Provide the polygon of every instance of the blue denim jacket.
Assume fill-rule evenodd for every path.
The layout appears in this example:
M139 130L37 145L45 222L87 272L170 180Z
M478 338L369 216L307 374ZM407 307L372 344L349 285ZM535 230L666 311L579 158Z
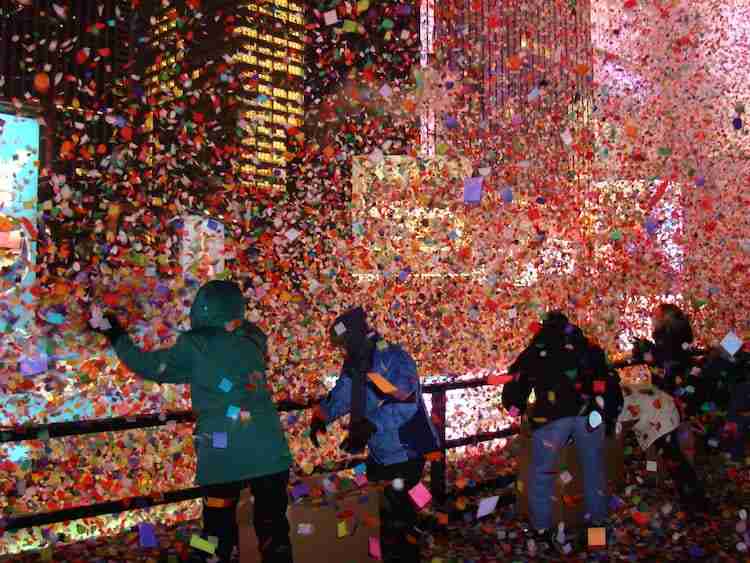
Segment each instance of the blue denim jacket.
M390 394L383 393L369 377L367 385L365 417L378 428L368 442L369 454L372 460L381 465L390 465L407 461L420 456L415 450L403 443L402 439L404 426L416 416L421 409L432 436L420 436L415 438L428 442L426 450L433 446L437 449L438 439L437 431L427 415L415 362L407 352L397 345L390 345L381 340L375 350L371 372L382 376L397 389ZM350 413L352 378L342 373L334 387L320 404L320 408L327 421L330 422Z

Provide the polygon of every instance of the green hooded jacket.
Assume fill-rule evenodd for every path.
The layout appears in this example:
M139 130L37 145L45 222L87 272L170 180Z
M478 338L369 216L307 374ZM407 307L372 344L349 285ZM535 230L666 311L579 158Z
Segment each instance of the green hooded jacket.
M235 283L224 281L211 281L200 288L191 309L191 330L180 335L173 347L149 352L141 351L126 334L115 341L114 348L119 358L131 371L144 378L160 383L190 384L193 410L197 419L194 435L197 463L196 482L200 485L233 482L281 472L290 468L292 458L271 393L266 386L264 358L267 338L258 327L246 321L236 330L229 332L224 328L228 322L244 319L245 303L239 287Z

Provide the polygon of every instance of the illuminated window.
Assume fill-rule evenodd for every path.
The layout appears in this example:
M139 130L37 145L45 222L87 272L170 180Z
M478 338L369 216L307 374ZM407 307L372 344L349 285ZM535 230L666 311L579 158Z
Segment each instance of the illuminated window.
M38 175L37 161L39 157L39 125L36 119L11 115L0 114L0 128L3 133L3 143L0 143L0 203L2 207L0 218L3 228L0 232L0 293L15 291L18 287L26 287L33 284L36 255L36 245L27 226L36 224L36 206ZM30 318L31 312L26 308L19 306L13 312L20 317L19 328Z

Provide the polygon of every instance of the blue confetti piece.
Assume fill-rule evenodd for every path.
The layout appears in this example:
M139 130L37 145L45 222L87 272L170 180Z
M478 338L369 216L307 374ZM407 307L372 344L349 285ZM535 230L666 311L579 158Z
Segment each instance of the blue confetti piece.
M59 325L65 323L65 318L62 314L55 312L49 312L46 316L46 320L51 324Z
M213 447L222 449L227 448L228 440L228 436L226 432L213 432Z
M501 197L504 203L511 203L513 200L513 193L511 189L512 188L505 188L501 193Z
M155 534L154 526L149 523L139 523L138 526L140 545L143 548L154 548L158 546L157 540Z
M226 393L228 393L232 388L232 382L225 378L223 378L220 383L219 385L219 389Z
M230 405L227 410L227 417L228 417L235 420L239 417L241 409L239 407L232 405Z
M484 177L474 177L465 179L464 184L464 204L477 204L481 202L483 181Z
M42 353L34 357L23 357L20 362L20 370L23 376L33 376L47 371L48 367L48 356Z

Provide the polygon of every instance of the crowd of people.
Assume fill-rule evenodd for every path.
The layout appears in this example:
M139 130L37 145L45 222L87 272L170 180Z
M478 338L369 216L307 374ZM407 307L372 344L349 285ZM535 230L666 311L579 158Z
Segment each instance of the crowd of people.
M708 414L734 463L745 460L745 433L750 422L749 354L743 349L731 353L720 346L698 355L692 346L693 336L688 317L675 305L661 304L653 315L653 339L635 341L632 359L649 365L657 400L634 402L602 350L560 311L548 312L536 333L507 371L514 376L503 388L503 406L513 416L524 417L531 427L532 451L528 491L531 533L553 549L560 544L554 533L551 499L560 450L573 440L583 469L586 526L607 528L609 496L605 475L604 438L620 432L624 418L637 422L639 441L643 448L653 443L665 458L681 504L695 516L710 510L694 454L695 432L705 435ZM249 485L254 498L253 522L263 563L288 563L293 560L287 511L292 456L265 378L266 336L253 324L244 319L245 304L241 289L231 281L212 281L201 287L191 308L191 330L180 335L174 347L148 352L140 350L112 314L96 329L107 336L122 362L137 375L160 383L190 383L197 423L194 434L198 463L196 483L206 487L203 516L204 535L218 538L216 556L223 562L237 557L239 533L235 515L241 489ZM426 410L416 363L401 346L387 342L368 325L364 310L355 307L338 317L330 328L331 343L342 349L344 358L340 378L313 412L309 435L314 444L332 421L350 414L349 434L340 447L351 454L367 451L367 478L371 483L385 483L380 501L381 539L383 561L420 561L420 542L414 541L417 513L407 493L422 479L427 454L440 449L438 434ZM209 556L196 550L195 561L206 561Z

